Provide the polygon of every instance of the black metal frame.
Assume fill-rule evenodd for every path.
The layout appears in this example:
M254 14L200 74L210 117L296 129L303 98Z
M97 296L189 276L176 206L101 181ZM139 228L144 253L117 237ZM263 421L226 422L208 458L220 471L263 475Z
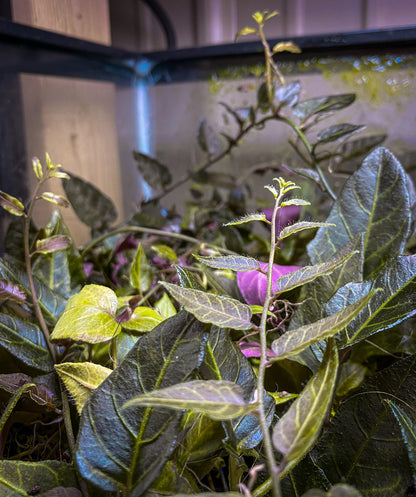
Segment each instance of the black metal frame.
M260 42L246 42L150 53L138 53L98 44L19 24L0 18L0 73L16 73L20 72L111 81L121 84L133 84L138 78L145 79L149 78L152 83L184 81L204 78L211 73L229 65L251 64L262 61L262 46ZM370 53L381 53L389 51L414 51L416 47L416 26L400 28L361 31L297 37L291 39L303 50L301 54L279 54L280 60L297 60L320 55L340 55ZM271 44L286 40L271 40Z

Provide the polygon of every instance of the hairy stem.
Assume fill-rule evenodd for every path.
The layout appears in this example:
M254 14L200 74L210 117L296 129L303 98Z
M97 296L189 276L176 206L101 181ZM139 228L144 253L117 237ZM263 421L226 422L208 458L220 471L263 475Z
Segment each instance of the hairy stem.
M33 276L31 264L30 241L30 224L35 203L36 202L38 193L43 182L39 181L29 204L28 211L25 219L24 232L24 251L26 271L33 304L34 310L44 337L54 362L56 362L56 350L54 346L49 340L50 334L41 310L37 296Z
M268 309L272 300L272 283L273 265L276 246L276 216L279 209L282 193L280 193L276 199L271 222L271 247L269 256L267 276L267 287L265 300L259 328L260 330L260 337L261 355L258 376L257 388L259 400L259 419L262 432L267 464L272 484L273 492L273 497L281 497L281 489L277 466L275 461L271 437L266 415L264 401L264 387L265 373L268 362L267 355L267 347L266 326Z

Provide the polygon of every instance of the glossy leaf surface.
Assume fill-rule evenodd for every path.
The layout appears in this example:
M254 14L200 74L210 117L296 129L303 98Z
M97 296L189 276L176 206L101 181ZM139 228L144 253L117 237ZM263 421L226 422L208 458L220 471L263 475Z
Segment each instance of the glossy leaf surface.
M28 322L21 319L0 313L0 345L12 355L28 367L43 372L48 372L53 370L53 362L47 345L43 335L39 327L33 323Z
M238 256L231 255L229 256L207 257L195 256L197 260L212 268L219 269L230 269L236 271L250 271L254 270L259 269L260 266L258 261L251 257Z
M77 483L75 472L71 465L57 461L28 462L24 461L16 461L2 460L0 463L0 493L2 497L7 497L28 496L31 489L40 487L40 492L45 492L59 486L76 487Z
M244 330L252 328L251 320L252 312L250 307L234 299L227 297L222 297L204 292L199 290L184 288L168 283L162 281L162 284L169 292L186 310L194 315L201 322L214 324L218 326Z
M355 94L349 93L313 98L298 103L293 112L303 121L312 116L318 114L342 109L352 104L355 100Z
M201 376L205 379L210 380L230 381L242 388L245 401L248 402L253 398L257 385L257 377L249 361L242 353L237 346L230 338L228 330L217 328L213 328L210 334L204 361L200 369ZM255 447L262 441L262 436L257 414L248 414L229 423L224 423L223 425L228 437L229 442L236 446L237 450L250 449ZM265 391L265 406L268 422L270 425L274 413L275 403L274 399Z
M412 356L407 359L400 360L371 377L365 384L346 401L342 403L314 451L314 459L332 484L342 482L354 486L366 497L377 495L384 497L405 494L412 476L412 471L409 464L408 453L402 437L401 429L385 399L397 400L402 398L407 405L416 405L416 357Z
M284 455L280 466L280 472L286 474L304 457L315 443L320 433L325 417L329 410L336 381L338 366L338 353L333 341L330 340L323 361L318 371L309 381L303 390L284 415L280 418L273 431L273 443L275 448Z
M347 262L349 258L353 256L357 252L350 252L345 255L342 253L337 257L333 257L329 262L313 265L315 266L306 266L292 272L287 273L279 277L274 283L274 293L280 293L294 289L302 285L309 283L319 277L329 275L337 268Z
M71 174L70 179L62 182L63 188L68 199L77 216L80 220L91 228L99 229L112 224L117 219L117 212L113 203L110 198L105 195L92 184L82 179Z
M339 124L331 126L325 129L318 134L318 143L326 143L334 141L349 135L355 132L364 128L364 126L345 123Z
M89 343L97 343L109 340L115 337L121 329L115 317L118 304L117 298L114 292L110 289L106 287L98 285L86 285L80 292L69 299L65 310L60 317L51 335L51 340L66 340L81 341Z
M76 448L76 463L80 472L83 477L103 490L122 491L127 495L140 496L158 476L167 459L172 452L178 432L181 414L171 410L145 407L128 410L121 409L124 404L139 394L149 392L187 381L202 361L206 337L206 327L189 315L183 312L162 323L148 334L139 339L116 370L91 394L83 409Z
M381 288L369 301L367 306L359 316L347 326L337 339L338 347L345 347L362 340L379 331L390 328L416 314L416 255L412 256L403 256L393 259L384 266L373 282L365 281L361 283L350 283L340 289L326 306L327 313L331 314L352 303L367 293L370 288Z
M313 263L331 258L336 250L361 233L365 233L364 242L364 278L373 275L389 258L402 254L410 226L410 216L409 197L406 182L406 175L401 165L389 151L380 147L366 158L361 168L350 177L333 207L327 220L337 226L319 229L314 240L308 245L308 253Z
M272 344L272 349L278 360L297 354L314 343L333 336L345 328L361 311L368 303L375 292L370 292L355 303L348 306L342 310L334 313L325 318L315 323L287 332L277 339Z
M275 92L275 99L280 103L280 107L287 106L291 107L295 105L298 101L301 89L301 83L298 81L294 81L284 86L279 87Z
M215 420L229 420L249 413L256 409L256 405L247 403L244 398L241 388L237 385L228 381L218 381L212 380L202 381L197 380L144 394L134 398L125 404L124 408L130 408L143 405L152 406L162 406L168 408L180 410L189 410L203 414Z
M94 390L103 382L112 371L111 369L90 362L70 363L55 364L55 369L74 400L79 414L81 414L82 409L90 394Z

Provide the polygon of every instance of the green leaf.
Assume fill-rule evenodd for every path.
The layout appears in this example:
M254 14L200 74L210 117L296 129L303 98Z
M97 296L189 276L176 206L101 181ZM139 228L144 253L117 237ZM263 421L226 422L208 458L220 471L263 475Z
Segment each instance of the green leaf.
M70 205L67 199L61 195L56 194L52 192L43 192L39 197L48 202L61 207L67 207Z
M23 320L19 318L0 313L0 346L6 350L14 357L30 368L43 372L50 372L53 368L53 362L47 345L43 335L39 327L33 323Z
M257 386L257 377L249 361L242 353L235 343L231 340L229 330L215 327L211 330L204 361L200 369L201 377L208 380L228 381L240 386L243 391L244 398L247 403L254 397ZM249 414L229 422L224 422L223 426L229 442L233 444L238 452L251 449L259 445L262 439L262 434L257 414ZM275 400L265 391L265 408L268 424L272 423L275 407Z
M415 304L416 300L416 255L411 256L401 256L388 262L372 281L365 281L361 283L350 283L341 288L328 303L325 308L328 314L336 312L360 298L372 288L381 288L369 301L366 309L353 321L346 328L337 339L338 346L342 348L362 340L377 332L390 328L416 314Z
M294 81L284 86L279 87L275 92L275 99L277 99L280 107L286 106L293 107L297 102L300 94L301 88L301 83L298 81Z
M35 290L42 313L47 322L54 324L57 318L63 311L66 304L67 300L57 292L51 290L41 281L35 277L34 282ZM30 299L31 294L30 287L26 273L24 271L19 265L12 263L4 257L0 262L0 278L9 280L13 283L21 285Z
M293 234L307 229L311 229L322 228L330 226L335 226L328 223L314 222L302 221L283 228L279 234L279 240L282 240Z
M68 237L64 235L55 235L48 238L40 239L42 240L37 240L36 245L36 253L45 254L53 253L57 251L67 249L70 245L70 241Z
M177 314L176 309L168 295L165 292L160 299L156 302L154 306L156 310L160 313L163 318L166 319L175 315Z
M253 214L248 214L242 217L229 222L224 224L224 226L233 226L242 224L247 223L253 221L263 221L269 224L264 213L251 213Z
M56 487L50 490L49 490L41 495L40 497L82 497L82 495L81 491L76 488L72 487L68 488L60 487Z
M293 205L300 206L304 206L311 205L310 202L307 201L302 199L287 199L289 200L282 201L280 205L282 207Z
M118 305L117 297L113 291L106 287L98 285L86 285L80 292L69 299L66 307L59 319L50 337L52 341L68 340L79 341L90 343L98 343L110 340L116 336L121 330L120 326L116 319L116 313Z
M301 53L301 50L299 46L294 43L290 41L286 41L288 42L279 42L273 46L272 50L272 54L280 53L285 51L293 53Z
M339 150L339 154L340 154L342 158L342 162L349 162L353 160L363 156L373 151L375 147L382 144L386 140L387 135L375 135L371 136L368 136L354 140L350 140L343 144Z
M317 144L327 143L332 142L349 135L365 128L365 126L361 125L356 125L345 123L339 124L331 126L325 129L318 134L318 139L316 143Z
M112 224L117 219L117 212L111 199L105 195L92 184L72 174L69 181L62 181L63 188L68 199L78 218L89 227L93 229L102 229Z
M219 152L221 144L214 132L212 128L207 122L205 118L202 118L200 121L197 133L197 140L199 145L203 151L209 155L213 155Z
M314 281L316 278L330 275L335 269L344 264L354 255L357 254L357 251L353 251L346 254L342 253L337 257L333 257L330 261L312 266L305 266L300 269L284 275L280 277L275 281L276 289L275 293L278 294L285 292Z
M41 492L45 492L59 486L73 487L77 487L77 481L74 469L71 465L57 461L30 462L22 461L2 460L0 463L0 494L4 497L28 496L30 490L39 487Z
M279 360L290 357L297 354L314 343L333 336L345 328L361 311L369 302L376 292L371 291L355 303L346 307L342 310L332 314L327 317L322 319L315 323L307 325L292 331L288 331L272 343L272 349L277 357L272 360Z
M0 191L0 206L8 212L16 216L22 216L25 214L24 209L24 205L16 198L4 192Z
M405 496L413 474L409 462L408 453L400 427L384 399L388 398L394 400L403 399L406 405L412 406L416 405L416 356L401 360L377 373L367 380L361 388L340 405L313 453L314 460L333 485L340 482L354 486L366 497L377 495L382 496Z
M349 361L342 364L340 370L336 392L336 398L343 398L352 391L360 387L363 382L368 371L366 367L361 364Z
M247 257L235 255L226 256L210 257L206 257L195 255L194 256L197 260L210 267L216 269L230 269L234 271L250 271L255 270L260 268L259 262L255 259L251 257Z
M142 294L148 291L151 285L153 279L152 274L151 268L141 244L139 244L133 261L131 266L130 275L130 283L134 289L138 289Z
M171 183L172 177L168 167L152 157L137 151L133 151L133 156L137 163L137 167L145 182L149 185L151 189L157 192L163 191L164 188Z
M177 272L179 281L181 287L203 291L204 293L205 289L200 283L191 270L182 267L178 265L174 265Z
M348 485L343 484L339 484L334 486L327 492L317 489L311 489L302 495L302 497L362 497L362 495L355 487Z
M177 262L177 256L174 250L170 247L166 245L159 244L157 245L152 245L151 249L157 253L158 257L169 260L175 262Z
M332 340L330 340L322 363L318 371L309 381L304 389L285 414L280 418L273 431L273 445L284 457L279 466L280 474L286 474L307 454L318 438L325 418L329 410L336 381L338 366L338 352Z
M165 282L160 282L168 291L186 310L194 315L201 322L214 324L218 326L242 330L246 330L252 327L251 319L252 313L249 306L229 297L223 297L207 293L199 290L184 288Z
M236 33L234 40L235 41L241 36L245 36L251 34L257 34L257 30L253 28L249 27L244 27Z
M67 298L80 289L80 285L85 282L85 277L82 265L82 259L74 243L70 238L70 234L64 222L61 214L59 210L55 210L52 215L51 219L45 227L45 231L50 236L64 236L69 242L69 246L67 250L45 254L41 257L37 257L34 261L32 267L33 274L47 286L51 290Z
M42 180L43 176L43 171L42 166L39 159L36 157L35 156L32 160L32 164L33 170L38 180Z
M313 263L323 260L328 260L332 257L336 250L361 233L365 233L364 244L364 278L368 277L375 273L387 260L401 254L404 248L409 231L410 217L409 197L406 182L406 175L401 165L389 151L383 148L379 148L366 158L361 168L350 177L333 207L326 222L333 223L337 226L319 229L314 239L308 246L308 253Z
M400 426L403 438L405 442L408 452L413 471L413 480L415 480L416 474L416 422L415 417L410 418L408 414L396 403L390 399L386 399L387 403L391 409L396 419Z
M159 475L162 469L175 447L181 417L181 413L170 410L144 407L133 410L123 410L122 406L128 401L139 394L149 392L187 381L192 376L202 360L207 338L205 326L187 314L183 312L162 323L148 334L139 339L116 370L91 394L83 409L75 453L76 464L82 477L102 489L115 492L120 491L127 495L142 495Z
M320 97L309 99L298 103L294 110L296 116L303 121L314 115L342 109L350 105L355 101L356 95L351 93L343 94Z
M123 408L129 408L142 405L151 406L161 406L172 409L181 410L189 410L203 414L215 420L230 420L247 414L255 410L257 406L255 403L247 403L244 398L241 387L231 382L210 380L205 381L195 380L184 384L174 385L170 387L141 395L132 399L125 404Z
M112 371L111 369L90 362L72 363L65 362L67 363L56 364L55 369L75 402L78 413L81 414L82 409L90 394L94 390L103 382Z
M19 401L22 395L28 390L33 387L35 387L35 383L25 383L19 387L13 392L12 396L5 407L3 405L2 413L0 419L0 433L2 432L6 423L14 409L16 405ZM2 387L1 382L0 385Z
M145 332L150 331L163 321L163 317L155 310L151 308L142 306L139 306L134 309L132 314L128 321L125 321L120 324L126 329L129 330L135 330L141 332Z

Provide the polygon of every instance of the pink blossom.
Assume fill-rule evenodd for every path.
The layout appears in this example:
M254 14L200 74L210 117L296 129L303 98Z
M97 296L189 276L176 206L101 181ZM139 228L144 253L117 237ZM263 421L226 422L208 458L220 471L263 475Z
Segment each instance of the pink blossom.
M264 305L267 289L267 275L268 265L267 263L259 262L262 272L256 270L243 272L241 271L237 272L237 284L242 295L247 304L252 305ZM277 289L276 281L279 277L297 270L301 268L300 266L285 266L273 264L272 277L272 293L276 293Z

